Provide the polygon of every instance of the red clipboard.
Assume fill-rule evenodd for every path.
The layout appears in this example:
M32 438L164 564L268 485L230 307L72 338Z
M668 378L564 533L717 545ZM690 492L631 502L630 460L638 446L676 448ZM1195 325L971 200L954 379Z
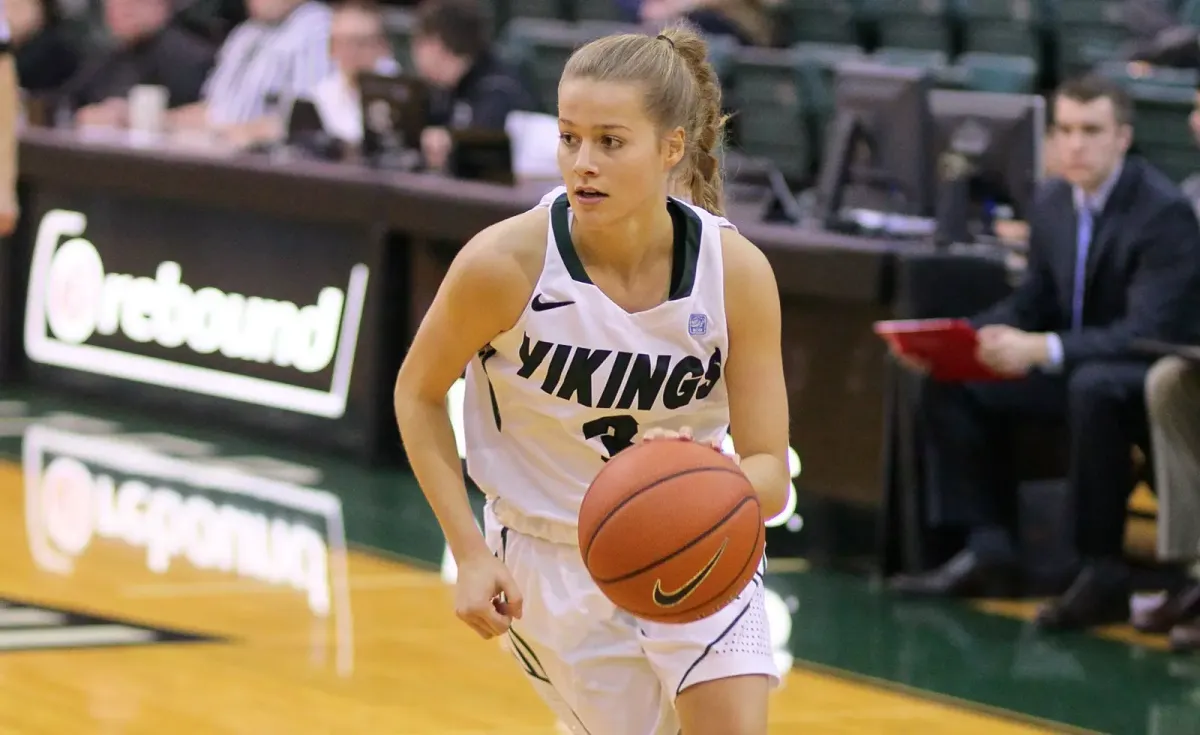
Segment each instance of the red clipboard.
M978 340L975 329L964 319L931 319L927 320L901 320L881 321L874 324L874 332L887 342L894 352L915 358L929 365L931 378L944 382L1006 381L1008 377L996 372L976 359Z

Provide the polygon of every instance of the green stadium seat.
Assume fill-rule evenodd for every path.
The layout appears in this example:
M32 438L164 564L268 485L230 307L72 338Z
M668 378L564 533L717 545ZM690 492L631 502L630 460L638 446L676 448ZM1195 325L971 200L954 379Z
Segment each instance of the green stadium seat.
M834 86L837 66L845 61L866 59L865 52L857 46L811 43L799 43L791 47L791 51L799 62L802 82L804 86L804 98L809 101L815 140L824 141L824 131L834 112Z
M406 72L413 70L414 66L412 59L412 41L415 28L415 16L409 11L397 8L388 8L383 11L384 28L395 58Z
M1123 82L1133 99L1135 111L1135 141L1142 154L1177 182L1200 171L1200 151L1188 125L1188 117L1194 107L1196 72L1189 70L1155 69L1144 70L1140 67L1110 63L1100 67L1099 71Z
M871 56L872 60L892 66L927 69L938 72L950 67L948 54L940 51L905 48L885 48L877 49Z
M610 0L571 0L572 10L572 18L579 21L595 21L628 22L618 5Z
M1101 62L1113 59L1130 36L1123 23L1121 0L1050 0L1050 13L1058 50L1060 77L1081 72Z
M861 41L859 31L861 0L786 0L774 10L781 23L786 43L811 42L858 45Z
M962 55L956 59L954 67L959 84L964 89L978 91L1023 94L1031 94L1037 92L1038 63L1032 58L980 52L975 52Z
M552 113L557 109L557 86L568 59L576 49L597 38L616 33L645 33L646 29L640 26L606 21L582 21L577 23L533 18L516 18L505 27L500 43L506 58L520 67L531 85L543 112ZM711 38L709 42L711 52L710 57L719 72L729 66L736 43L729 39Z
M736 142L742 153L750 157L769 159L789 178L802 179L811 172L814 161L814 147L812 143L812 119L805 95L801 57L793 51L752 47L743 47L738 52L728 101L735 112Z
M1152 66L1121 61L1110 61L1097 65L1096 71L1103 75L1129 84L1136 83L1144 87L1159 87L1178 88L1191 91L1196 89L1200 75L1195 69L1186 69Z
M502 30L513 20L524 18L534 18L556 20L570 20L570 9L567 0L495 0L492 4L497 17L497 27Z
M1181 5L1178 11L1178 15L1180 22L1186 25L1200 25L1200 0L1185 0Z
M542 112L553 112L557 107L557 85L566 61L575 48L590 40L582 37L576 25L564 21L530 18L514 18L505 25L502 35L501 45L507 58L518 63L526 73Z
M964 51L1023 56L1040 60L1042 53L1040 30L1043 21L1040 0L967 0L959 5L964 31Z
M950 54L953 50L953 21L957 14L958 0L864 0L863 16L877 27L880 45L888 47L935 50Z

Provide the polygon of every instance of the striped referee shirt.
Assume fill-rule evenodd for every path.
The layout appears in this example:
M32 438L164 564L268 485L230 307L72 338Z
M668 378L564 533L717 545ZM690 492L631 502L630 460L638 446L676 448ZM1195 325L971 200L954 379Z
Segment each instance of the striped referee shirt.
M215 66L203 89L209 123L219 125L229 125L250 122L277 111L288 109L296 98L312 90L335 69L329 54L331 10L320 2L309 0L300 5L281 22L269 24L251 19L235 28L219 51Z

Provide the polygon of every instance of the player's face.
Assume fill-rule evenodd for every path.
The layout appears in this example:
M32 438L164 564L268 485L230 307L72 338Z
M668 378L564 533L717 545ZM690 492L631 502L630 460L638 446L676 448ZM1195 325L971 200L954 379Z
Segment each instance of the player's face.
M645 111L645 91L641 84L603 82L587 79L565 79L559 87L559 129L558 163L575 217L601 222L616 221L628 215L640 205L665 196L668 174L683 154L682 132L677 130L665 135Z

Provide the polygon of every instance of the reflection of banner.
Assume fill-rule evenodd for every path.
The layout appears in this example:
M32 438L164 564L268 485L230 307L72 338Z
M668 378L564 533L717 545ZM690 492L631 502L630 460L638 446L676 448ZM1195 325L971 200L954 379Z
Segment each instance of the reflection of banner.
M215 411L251 426L262 425L352 448L368 447L380 399L374 373L380 335L367 290L379 287L378 260L383 238L354 227L286 221L248 212L218 210L198 205L42 187L36 191L30 219L30 259L23 342L33 375L132 402Z
M166 574L178 564L296 590L304 596L309 610L317 619L332 616L337 636L337 665L346 672L352 665L352 622L347 579L345 534L341 501L330 493L252 474L231 463L214 458L191 460L168 455L134 437L90 435L35 424L26 431L23 446L28 540L32 557L41 569L67 575L98 538L144 550L146 568L157 574Z

